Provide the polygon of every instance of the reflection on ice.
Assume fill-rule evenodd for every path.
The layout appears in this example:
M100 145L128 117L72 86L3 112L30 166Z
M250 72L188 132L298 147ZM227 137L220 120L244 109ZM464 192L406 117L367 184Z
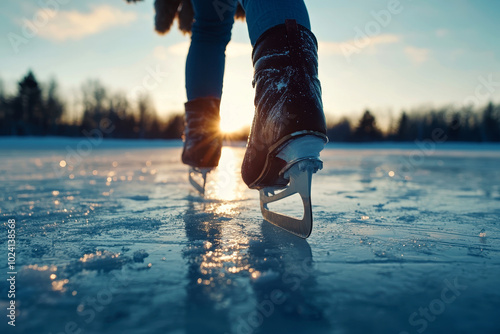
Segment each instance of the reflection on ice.
M239 169L241 161L241 157L236 153L242 153L235 150L237 149L230 147L223 147L218 168L209 174L208 179L208 183L206 189L206 198L215 199L226 201L232 201L244 198L244 191L246 188L241 180L240 171Z
M263 221L258 237L249 237L237 222L238 202L213 201L199 205L195 202L188 202L189 207L184 216L186 235L189 242L182 252L188 266L186 293L188 309L186 314L187 324L191 318L200 319L198 323L203 323L203 329L198 324L188 324L187 333L198 333L202 331L209 333L225 332L229 333L252 332L258 330L264 333L306 331L313 324L315 333L326 333L329 327L320 310L314 304L314 298L310 292L314 290L316 285L311 250L307 242ZM287 319L276 323L268 320L261 314L263 304L275 319ZM231 314L239 308L237 322L231 320ZM256 314L262 318L257 325L255 319ZM229 216L232 220L220 219ZM250 283L251 290L247 289Z

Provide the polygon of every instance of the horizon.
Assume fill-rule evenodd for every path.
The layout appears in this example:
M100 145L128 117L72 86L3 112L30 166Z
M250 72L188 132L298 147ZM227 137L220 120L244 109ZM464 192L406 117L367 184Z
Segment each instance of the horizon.
M500 25L494 14L500 9L500 4L486 1L455 1L453 7L441 3L400 1L397 7L389 2L364 2L355 5L335 1L324 3L306 1L313 28L319 42L320 69L325 113L329 122L335 122L344 117L356 121L366 109L376 115L380 128L387 129L391 118L397 118L400 113L424 106L440 106L473 104L477 107L500 101L500 45L496 43L493 31L497 31ZM0 59L4 65L0 73L8 92L15 90L15 85L31 68L39 81L44 83L54 76L59 84L70 114L77 111L71 110L82 84L89 79L97 79L112 92L123 91L129 97L153 71L157 73L152 89L146 90L151 96L157 113L162 118L182 112L185 98L183 73L189 38L178 32L176 22L166 37L154 33L152 1L130 4L120 1L103 4L94 0L83 3L76 3L58 0L57 7L40 7L37 1L19 3L11 0L4 3L2 28L6 33L1 43ZM245 22L236 21L233 30L233 37L226 52L227 60L221 111L223 128L242 128L250 125L254 110L253 103L251 51ZM27 19L37 31L30 36L26 34ZM35 17L47 19L37 24ZM92 27L81 23L87 21L93 22Z

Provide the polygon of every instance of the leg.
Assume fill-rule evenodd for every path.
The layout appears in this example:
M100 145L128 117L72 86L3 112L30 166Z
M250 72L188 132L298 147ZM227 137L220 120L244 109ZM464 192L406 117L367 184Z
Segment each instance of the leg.
M200 193L204 194L207 173L218 165L221 153L222 141L219 125L220 120L219 111L225 64L225 49L231 38L231 31L234 21L234 14L236 10L236 0L225 0L223 10L218 5L218 1L198 0L192 0L195 20L192 29L191 43L186 63L186 89L188 101L185 105L185 119L184 146L182 154L182 161L191 167L189 173L189 179L191 183ZM201 175L202 182L195 181L197 173Z
M252 45L255 45L256 41L264 32L273 27L284 23L286 19L294 19L299 24L310 30L310 23L307 10L303 0L239 0L245 10L248 29Z
M231 38L231 31L234 21L234 14L236 10L236 0L224 0L225 7L221 10L217 5L217 1L197 0L192 0L195 18L192 29L191 43L186 62L186 89L188 101L198 98L208 97L221 98L225 63L225 49Z
M319 155L327 141L326 126L321 97L321 88L318 75L317 40L310 30L307 12L302 0L241 0L246 11L250 36L254 47L252 55L255 72L254 76L255 98L255 115L241 170L243 179L250 188L260 190L261 210L264 218L270 222L304 238L308 237L312 230L311 191L312 174L323 167ZM281 199L298 193L302 199L304 207L304 215L302 219L296 219L270 211L267 204ZM276 193L275 190L285 188L282 192Z

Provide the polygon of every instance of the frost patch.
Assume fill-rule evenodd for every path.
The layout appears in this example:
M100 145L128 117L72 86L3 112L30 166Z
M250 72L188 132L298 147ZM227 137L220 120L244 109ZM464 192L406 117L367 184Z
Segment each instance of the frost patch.
M144 259L148 257L150 255L144 250L142 249L135 252L134 251L133 257L133 261L136 262L144 262Z
M86 254L78 260L80 261L73 264L76 270L80 269L104 271L109 271L115 269L120 269L125 263L130 262L130 258L124 256L119 253L115 253L105 250L101 251L97 251L94 253Z

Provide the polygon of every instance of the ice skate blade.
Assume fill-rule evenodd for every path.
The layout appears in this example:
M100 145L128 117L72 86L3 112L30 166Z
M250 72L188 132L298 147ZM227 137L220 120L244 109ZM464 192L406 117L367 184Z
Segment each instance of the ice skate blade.
M207 175L214 168L202 168L190 167L189 170L188 177L189 175L189 180L192 186L199 192L201 196L205 196L205 190ZM196 181L196 175L202 176L201 177L201 182Z
M276 188L269 187L260 190L260 197L261 211L264 218L269 222L295 235L305 239L311 234L313 223L311 196L311 190L312 174L323 167L320 159L310 158L295 163L286 171L290 181L287 187L282 191L276 194L275 193ZM299 194L303 203L304 213L302 219L295 218L268 210L268 203L281 200L295 194Z

